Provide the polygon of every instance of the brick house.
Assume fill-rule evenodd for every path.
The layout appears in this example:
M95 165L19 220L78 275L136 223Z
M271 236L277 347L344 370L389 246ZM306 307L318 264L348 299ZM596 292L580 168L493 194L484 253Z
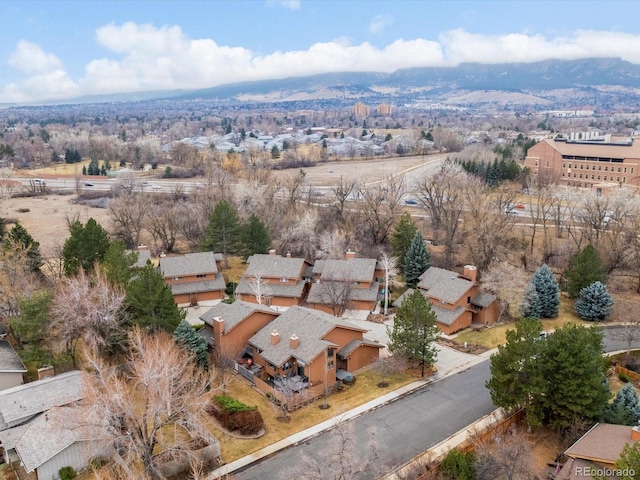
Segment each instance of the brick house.
M276 254L276 250L271 250L268 255L260 254L253 255L246 260L249 265L239 283L235 292L237 299L247 302L261 303L278 310L285 310L292 306L301 304L308 290L312 264L303 258L292 258L289 253L284 257Z
M490 293L481 291L477 281L477 271L475 266L466 265L462 275L455 272L435 267L431 267L421 275L417 287L429 301L437 317L437 324L443 333L448 335L469 327L474 323L485 325L491 325L498 319L499 309L496 296ZM414 291L409 290L394 302L394 305L399 306L407 295Z
M259 378L268 384L278 377L297 376L308 382L310 386L326 384L331 387L336 381L336 369L354 371L370 364L378 359L380 350L383 346L364 338L365 330L326 313L296 306L284 312L249 339L246 352L254 365L258 367L256 373Z
M170 286L176 304L185 304L196 305L200 302L205 301L220 300L224 298L226 285L224 278L220 270L222 259L222 255L211 252L201 252L160 258L159 267L166 284Z
M347 251L345 259L335 260L317 260L313 267L313 282L310 288L307 300L311 308L339 316L346 310L366 311L370 312L376 309L380 294L380 290L384 273L376 259L356 258L355 252Z
M230 359L235 359L244 348L250 338L276 318L279 316L278 312L266 306L238 300L231 304L220 303L212 307L199 317L204 323L204 330L208 333L204 336L211 339L210 345L213 349L214 353Z

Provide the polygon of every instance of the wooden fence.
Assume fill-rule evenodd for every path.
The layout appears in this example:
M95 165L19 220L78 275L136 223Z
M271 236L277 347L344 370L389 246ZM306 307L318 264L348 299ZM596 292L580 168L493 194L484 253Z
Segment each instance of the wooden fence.
M640 374L631 370L628 369L620 365L616 364L614 368L615 368L615 373L619 375L620 374L622 373L626 375L635 383L640 382Z

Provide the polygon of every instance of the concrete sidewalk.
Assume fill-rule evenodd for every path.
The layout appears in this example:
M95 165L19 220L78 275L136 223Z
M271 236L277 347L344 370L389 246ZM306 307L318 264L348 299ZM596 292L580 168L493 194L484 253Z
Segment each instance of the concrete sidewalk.
M403 397L447 377L463 371L487 359L491 352L486 352L480 355L475 356L466 363L442 372L438 372L432 376L411 383L368 402L349 411L339 415L285 438L251 454L224 465L213 471L208 478L212 480L221 478L279 451L290 447L333 428L340 423L357 417Z

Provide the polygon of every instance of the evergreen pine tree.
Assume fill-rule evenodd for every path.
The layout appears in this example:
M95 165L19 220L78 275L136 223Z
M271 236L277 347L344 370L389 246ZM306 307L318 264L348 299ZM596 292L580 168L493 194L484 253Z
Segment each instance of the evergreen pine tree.
M5 241L5 248L17 248L26 252L29 268L33 271L38 271L40 267L44 264L39 248L40 244L36 241L18 221L9 232Z
M429 302L420 291L416 290L406 297L401 306L397 309L394 322L393 329L388 329L389 339L389 350L410 360L418 362L421 367L423 377L425 367L435 363L438 351L434 344L440 335L440 331L436 324L436 315Z
M560 303L559 287L553 276L553 273L545 263L538 268L532 277L531 281L537 293L540 307L540 318L552 318L557 317Z
M196 364L205 370L208 370L209 366L209 355L206 342L187 321L182 320L175 329L173 333L176 344L186 349L189 353L193 355L196 361Z
M221 252L225 258L230 254L236 254L239 250L239 245L240 223L236 210L225 200L221 200L215 206L209 217L209 222L204 234L204 239L201 243L200 248L204 251L208 251Z
M579 297L574 306L576 312L580 318L590 321L603 321L611 312L614 302L605 285L597 281L584 288L580 291Z
M271 239L266 227L262 221L254 214L252 214L247 223L242 226L240 233L240 239L242 246L243 255L245 259L254 254L263 254L267 253L271 244Z
M632 426L636 426L640 420L640 405L638 396L636 391L631 383L626 383L616 395L613 402L605 407L603 414L602 421L606 423Z
M89 218L85 226L79 221L75 221L70 227L70 236L65 242L63 247L62 256L64 264L64 271L67 276L76 275L81 266L86 273L93 271L94 263L102 261L110 243L107 232L92 218Z
M597 281L606 283L606 274L604 266L599 257L594 247L590 244L572 258L570 269L565 274L567 279L566 288L569 297L574 299L578 297L581 290Z
M414 236L404 259L404 270L406 282L409 288L415 288L418 283L420 276L430 267L431 263L430 255L427 249L425 241L421 234L418 231Z
M400 273L404 275L404 259L413 239L418 231L418 229L415 223L412 219L409 213L404 213L400 218L391 235L390 241L392 249L392 255L398 259L398 265Z
M170 286L166 285L159 270L149 262L145 267L140 270L130 282L127 289L124 303L127 317L132 323L136 324L149 331L160 329L172 333L181 321L185 318L186 312L178 308L173 298Z

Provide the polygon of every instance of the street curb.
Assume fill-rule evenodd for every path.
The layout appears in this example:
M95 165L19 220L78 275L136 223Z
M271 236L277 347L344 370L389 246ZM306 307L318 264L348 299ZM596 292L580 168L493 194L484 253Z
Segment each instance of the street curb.
M430 377L413 382L388 393L344 413L333 417L325 421L289 436L257 451L226 464L214 470L206 479L213 480L222 478L236 471L247 467L254 463L278 452L297 445L302 442L310 439L332 429L342 422L352 420L372 411L401 399L432 384L459 373L463 372L487 359L479 356L477 361L470 361L441 374L437 373Z

